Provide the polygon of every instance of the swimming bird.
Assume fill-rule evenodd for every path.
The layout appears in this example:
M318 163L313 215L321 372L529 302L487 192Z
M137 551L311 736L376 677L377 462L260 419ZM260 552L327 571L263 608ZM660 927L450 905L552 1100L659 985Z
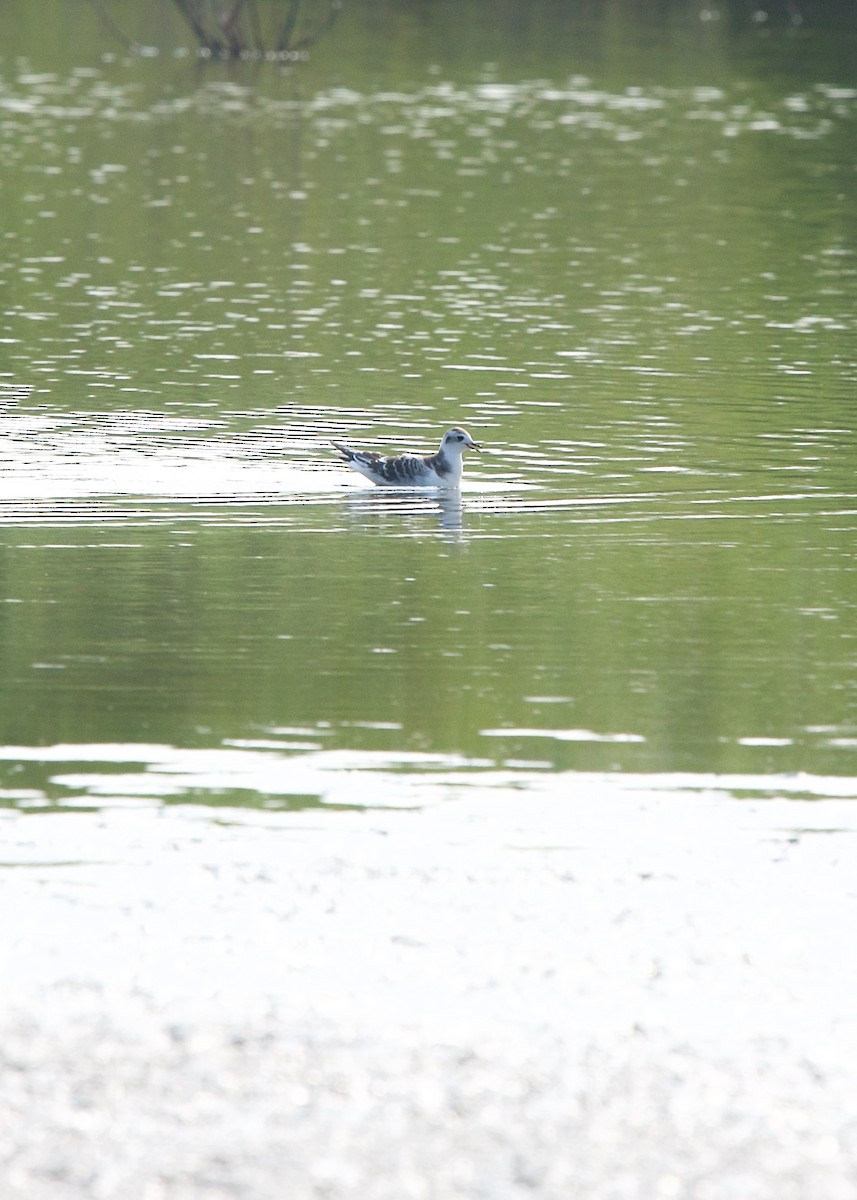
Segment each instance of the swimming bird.
M439 487L449 489L460 488L462 473L462 456L466 449L473 449L481 452L481 448L462 427L453 427L444 434L437 453L423 456L412 453L384 457L376 452L355 450L343 443L336 441L331 443L340 453L343 460L375 484L412 487Z

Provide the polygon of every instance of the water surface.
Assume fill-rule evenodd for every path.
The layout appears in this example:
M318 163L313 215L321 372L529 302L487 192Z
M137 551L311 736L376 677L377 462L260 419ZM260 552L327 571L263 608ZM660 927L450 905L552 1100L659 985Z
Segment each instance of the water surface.
M461 763L476 773L602 771L752 775L764 791L795 775L853 778L855 744L855 245L848 177L857 103L832 31L789 23L649 26L637 51L634 26L551 20L539 5L529 21L479 41L467 9L452 52L443 53L446 9L417 30L403 13L384 15L404 39L389 46L358 6L298 65L197 63L170 22L133 30L153 52L132 57L81 16L62 49L21 20L1 74L3 241L0 712L8 803L60 803L97 798L123 758L141 795L153 773L138 745L197 755L182 793L196 799L234 794L222 756L249 755L239 791L247 803L292 791L324 801L329 787L305 767L323 753L432 782ZM375 446L431 448L450 421L464 421L490 452L472 462L460 498L372 490L332 460L331 436ZM57 746L90 764L85 774L56 768ZM279 784L260 782L252 755L264 755Z

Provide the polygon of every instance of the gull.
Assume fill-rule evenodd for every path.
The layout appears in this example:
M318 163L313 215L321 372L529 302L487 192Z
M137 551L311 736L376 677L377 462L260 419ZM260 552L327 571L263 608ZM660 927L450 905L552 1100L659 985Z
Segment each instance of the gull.
M376 452L355 450L343 443L336 441L331 443L339 452L343 460L375 484L382 485L455 489L460 487L462 472L462 456L466 449L473 449L481 452L481 448L464 428L455 426L444 434L437 453L425 456L409 453L388 457L384 457Z

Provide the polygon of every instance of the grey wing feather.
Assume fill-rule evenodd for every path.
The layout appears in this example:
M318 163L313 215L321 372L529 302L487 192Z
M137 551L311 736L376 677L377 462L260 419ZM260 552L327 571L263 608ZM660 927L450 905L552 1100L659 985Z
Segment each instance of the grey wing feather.
M426 464L422 457L412 454L406 454L388 458L378 465L384 477L391 482L411 482L424 473Z
M342 457L342 461L349 462L360 462L373 469L378 469L383 461L378 453L366 451L357 451L345 444L337 441L332 440L331 445L338 450Z
M348 462L355 456L355 452L345 444L335 440L331 440L331 445L339 452L342 457L342 460Z

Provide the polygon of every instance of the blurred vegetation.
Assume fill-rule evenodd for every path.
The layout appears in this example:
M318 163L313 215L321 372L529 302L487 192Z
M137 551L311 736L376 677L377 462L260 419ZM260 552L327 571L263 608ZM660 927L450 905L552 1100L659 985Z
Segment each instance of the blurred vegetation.
M463 5L456 0L351 0L347 6L354 18L369 23L379 43L395 36L403 22L439 22L460 32L448 48L454 53L458 42L472 40L474 19L480 36L488 45L500 30L526 40L533 26L549 24L558 36L620 27L635 27L642 36L650 36L656 29L695 28L700 37L718 28L726 34L752 33L761 38L782 33L814 30L839 31L850 39L855 31L853 0L654 0L650 4L635 0L481 0ZM299 59L335 25L345 0L160 0L159 4L141 6L124 0L88 0L104 28L132 51L145 52L144 39L159 28L167 38L174 36L170 17L195 37L202 59Z
M342 0L324 0L317 3L302 4L302 0L277 0L261 3L255 0L172 0L172 5L193 34L203 55L221 58L269 57L292 58L298 55L332 27L342 6ZM138 48L136 42L120 26L106 0L90 0L104 25L129 48Z

